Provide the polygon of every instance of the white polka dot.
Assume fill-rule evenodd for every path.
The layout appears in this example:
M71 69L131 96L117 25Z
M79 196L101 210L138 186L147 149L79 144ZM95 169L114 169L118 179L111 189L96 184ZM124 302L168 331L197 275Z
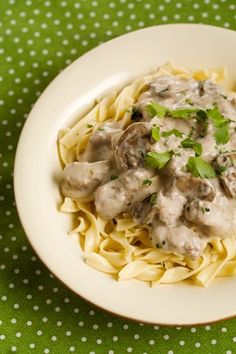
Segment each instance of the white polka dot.
M96 343L100 345L101 343L102 345L102 340L100 339L98 339L97 338Z
M87 340L87 338L86 337L82 337L81 340L82 342L86 342Z
M153 345L155 344L155 340L151 339L150 341L149 339L149 344L152 345Z
M41 336L43 332L40 330L39 330L36 332L38 336Z
M16 346L12 346L11 349L12 352L16 352L17 351L17 347Z
M28 346L32 349L36 348L35 347L35 344L33 343L32 343Z
M200 348L201 344L198 342L196 342L195 345L196 348Z
M114 342L118 341L118 336L113 336L113 338L112 338Z

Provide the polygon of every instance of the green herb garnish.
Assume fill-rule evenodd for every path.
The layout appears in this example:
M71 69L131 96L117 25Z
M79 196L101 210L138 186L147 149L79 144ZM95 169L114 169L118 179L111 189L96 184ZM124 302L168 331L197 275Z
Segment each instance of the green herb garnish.
M199 110L198 108L178 108L180 109L172 110L169 112L170 116L175 118L190 119L196 116L196 115Z
M166 114L168 112L168 108L159 104L160 103L154 102L150 102L152 103L148 104L146 108L149 115L152 118L156 116L163 118Z
M173 154L172 150L168 152L159 153L155 152L148 152L147 156L145 158L144 163L146 167L157 169L162 169L168 162L171 158Z
M202 145L199 143L195 141L190 138L187 138L181 142L182 147L187 148L192 148L194 151L196 155L196 156L200 156L202 152Z
M151 195L150 202L152 205L156 203L157 195L158 194L154 193Z
M207 207L202 207L200 208L203 214L207 212L210 212L210 209Z
M162 89L162 90L157 93L160 94L161 94L169 90L169 88L164 88L166 89Z
M93 126L94 125L88 124L87 123L87 128L92 128Z
M220 94L221 97L225 99L227 99L227 96L222 94Z
M164 137L167 137L171 135L175 135L176 137L180 137L180 139L183 135L183 133L177 129L171 129L173 130L166 131L162 133L163 138Z
M193 105L193 101L189 98L188 97L185 101L187 104L192 105Z
M227 167L222 165L216 165L215 168L216 174L219 175L220 175L227 170Z
M159 127L156 127L152 128L151 134L152 138L156 141L159 141L160 139L160 135L161 137L160 133L160 129Z
M215 171L211 165L201 158L199 157L189 157L188 161L187 166L188 171L191 172L194 177L207 178L207 179L216 177L216 175Z
M145 185L151 185L152 184L152 180L148 179L144 179L146 180L143 180L142 184Z
M111 175L110 178L110 180L114 180L118 179L118 176L116 175Z
M212 121L215 128L215 133L214 135L216 142L217 145L222 144L226 144L229 140L229 136L228 127L229 123L227 119L225 119L223 115L220 112L217 106L214 107L214 108L207 110L207 113L209 117Z

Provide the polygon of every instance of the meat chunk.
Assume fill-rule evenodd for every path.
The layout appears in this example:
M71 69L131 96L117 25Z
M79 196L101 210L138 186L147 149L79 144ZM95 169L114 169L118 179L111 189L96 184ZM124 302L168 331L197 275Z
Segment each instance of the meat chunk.
M168 227L165 225L157 223L151 231L150 236L153 243L159 248L166 252L173 252L178 254L187 255L194 259L200 256L205 246L206 242L198 236L198 234L193 230L183 225Z
M95 205L97 213L105 220L111 220L122 212L127 211L130 205L126 195L126 191L124 185L118 179L109 182L97 188L95 192Z
M104 219L111 219L115 217L122 212L132 208L132 206L139 202L143 200L150 195L158 191L159 187L159 177L152 177L154 173L150 171L143 168L129 170L124 173L117 179L104 184L98 188L95 193L95 203L96 209L100 216ZM143 182L150 178L150 184L144 184Z
M219 236L223 236L227 234L232 230L233 224L233 219L231 211L228 206L227 202L221 197L221 201L218 201L218 203L214 204L208 201L198 200L199 199L194 200L186 205L184 214L186 219L192 222L197 224L198 227L201 227L207 231L211 235Z
M216 169L221 170L220 181L226 193L229 197L234 198L236 197L236 153L228 153L220 155L216 158L216 159L214 163Z
M87 197L93 194L96 189L107 177L109 171L110 165L108 161L101 161L99 162L90 163L86 162L74 162L65 167L63 174L63 180L61 185L61 189L64 196L74 198L82 198Z
M108 123L104 124L90 136L88 143L84 152L80 157L80 161L84 161L93 162L107 160L111 159L113 154L112 147L112 140L120 134L122 133L122 129L120 129L117 123L111 122L113 123Z
M183 176L176 179L176 185L179 190L187 197L191 200L196 198L211 201L215 198L216 194L216 190L212 184L209 180L205 179L196 178L191 176Z
M158 211L159 218L165 225L170 226L175 225L177 221L180 217L182 213L184 205L187 201L186 197L176 191L171 191L173 192L163 196L162 192L159 193L156 202L156 208Z
M115 150L115 157L116 163L119 169L124 171L131 168L135 168L139 167L142 163L143 158L146 153L147 149L147 143L150 136L151 127L149 123L137 122L139 123L134 123L127 127L123 134L119 138Z

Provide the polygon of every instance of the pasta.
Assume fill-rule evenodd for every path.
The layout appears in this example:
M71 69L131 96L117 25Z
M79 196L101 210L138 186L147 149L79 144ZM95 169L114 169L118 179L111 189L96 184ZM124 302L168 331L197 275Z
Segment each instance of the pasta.
M181 254L167 253L153 246L148 236L149 228L146 224L137 224L128 212L123 213L112 220L104 221L95 211L93 200L86 198L80 199L65 197L61 207L62 212L73 214L77 222L76 228L68 233L78 234L83 252L86 264L119 280L135 279L146 282L153 286L160 284L168 284L190 279L196 284L207 287L215 277L222 277L236 274L236 242L235 235L224 239L215 238L210 239L201 256L195 260ZM135 103L140 95L146 90L148 82L159 76L166 75L187 78L194 78L198 80L210 79L214 82L221 82L227 74L225 68L217 68L192 72L182 68L177 68L169 63L159 68L155 73L136 80L118 93L114 91L99 101L89 113L79 120L77 124L70 129L68 128L60 132L58 142L60 158L64 166L76 160L84 150L91 134L99 128L100 123L110 119L120 122L122 127L127 127L131 120L131 108Z

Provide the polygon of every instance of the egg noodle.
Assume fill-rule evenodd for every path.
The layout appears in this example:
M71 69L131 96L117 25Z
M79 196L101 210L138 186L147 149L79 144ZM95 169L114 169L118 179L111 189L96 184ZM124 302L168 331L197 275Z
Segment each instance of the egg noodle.
M175 283L188 278L200 285L207 286L215 277L228 276L236 273L236 240L234 236L223 239L215 238L208 243L203 253L197 260L193 260L189 257L172 253L166 253L152 245L148 235L148 225L135 223L133 219L127 212L115 218L115 221L104 221L97 215L92 199L77 200L66 197L61 207L61 212L74 213L78 226L68 234L78 234L86 263L97 270L109 274L116 279L121 280L136 279L150 283L150 285ZM199 80L209 79L216 83L221 82L226 76L226 68L217 68L192 72L182 68L177 68L169 63L157 69L156 73L139 78L124 88L118 93L114 91L102 99L81 119L73 127L59 131L59 154L64 166L77 160L80 153L84 151L90 135L97 130L102 122L109 120L120 121L122 129L131 124L131 108L137 101L139 97L147 88L147 84L155 78L164 75L170 75L185 78L193 78Z

